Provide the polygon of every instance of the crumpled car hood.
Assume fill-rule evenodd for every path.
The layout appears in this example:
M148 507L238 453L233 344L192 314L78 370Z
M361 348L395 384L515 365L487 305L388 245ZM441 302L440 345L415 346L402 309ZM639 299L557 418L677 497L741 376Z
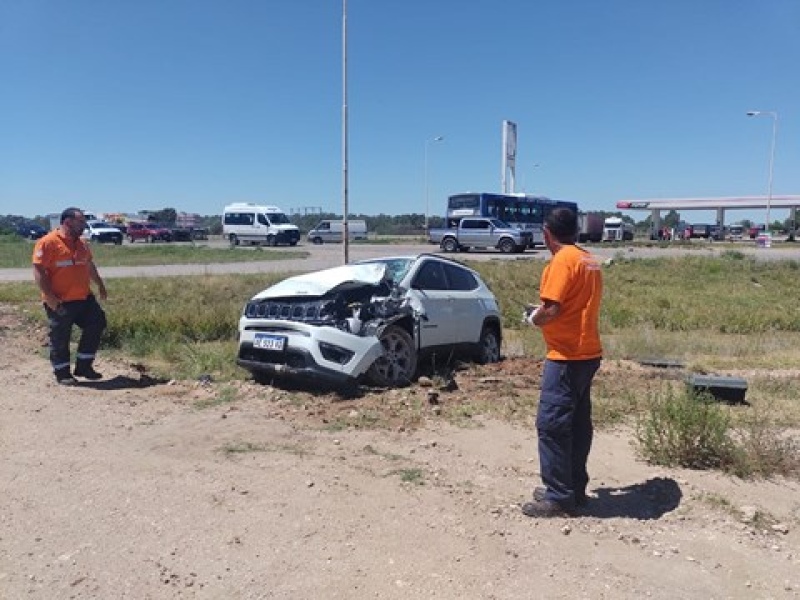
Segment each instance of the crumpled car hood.
M378 263L368 263L366 264L357 264L345 265L288 278L266 289L254 296L252 300L301 296L318 297L334 291L342 291L366 285L377 285L384 281L386 274L386 265Z

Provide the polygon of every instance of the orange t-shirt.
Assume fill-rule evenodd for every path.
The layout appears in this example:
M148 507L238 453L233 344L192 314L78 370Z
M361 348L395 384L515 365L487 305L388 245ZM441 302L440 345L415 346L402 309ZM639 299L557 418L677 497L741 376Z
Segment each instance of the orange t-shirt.
M89 266L92 260L92 254L86 243L80 239L74 241L64 237L60 230L54 230L38 240L34 248L32 261L34 265L40 265L44 267L50 280L53 293L62 301L85 300L90 294L90 275Z
M553 360L585 360L601 357L602 351L598 328L599 314L602 292L602 279L601 268L596 258L584 250L574 245L564 245L552 258L544 270L540 284L540 296L542 301L549 300L560 304L560 312L555 319L541 327L548 350L547 358Z

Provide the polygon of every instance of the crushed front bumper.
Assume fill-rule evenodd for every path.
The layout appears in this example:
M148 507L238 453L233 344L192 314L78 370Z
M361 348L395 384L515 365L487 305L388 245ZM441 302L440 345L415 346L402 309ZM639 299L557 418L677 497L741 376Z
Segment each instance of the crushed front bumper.
M299 378L307 378L337 385L351 383L366 372L372 364L383 352L382 344L376 336L363 337L331 327L313 325L301 322L246 318L240 320L237 364L250 371ZM265 349L258 346L256 339L264 336L283 340L282 349Z

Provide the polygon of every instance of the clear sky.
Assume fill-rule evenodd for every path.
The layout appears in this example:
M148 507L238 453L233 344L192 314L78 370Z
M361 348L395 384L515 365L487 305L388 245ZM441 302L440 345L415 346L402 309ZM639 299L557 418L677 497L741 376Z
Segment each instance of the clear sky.
M767 194L772 117L746 117L748 109L778 112L773 194L800 194L800 2L796 0L348 0L349 204L353 213L425 213L425 154L431 214L442 214L448 193L501 190L501 125L504 118L518 123L517 190L574 200L585 210L612 210L619 199ZM288 212L308 207L342 212L342 1L335 0L0 0L0 212L33 216L75 205L99 212L168 208L217 215L226 203L244 200L279 205Z

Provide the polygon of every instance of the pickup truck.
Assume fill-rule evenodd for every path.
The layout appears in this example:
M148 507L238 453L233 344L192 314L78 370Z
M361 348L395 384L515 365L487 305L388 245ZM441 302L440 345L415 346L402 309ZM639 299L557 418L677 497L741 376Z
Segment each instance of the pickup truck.
M498 219L492 218L466 217L460 220L456 228L436 229L429 230L429 243L437 244L446 252L466 251L473 247L480 248L496 248L505 253L522 252L528 247L533 245L533 232L517 229Z

